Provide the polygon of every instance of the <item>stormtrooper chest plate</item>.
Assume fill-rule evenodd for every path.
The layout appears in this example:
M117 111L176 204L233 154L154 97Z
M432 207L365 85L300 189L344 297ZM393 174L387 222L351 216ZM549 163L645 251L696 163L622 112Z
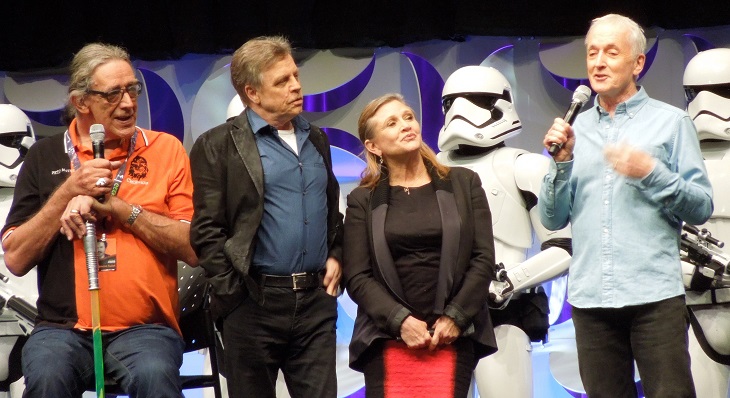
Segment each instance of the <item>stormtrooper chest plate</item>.
M532 230L529 212L526 207L526 203L517 185L515 174L515 159L526 151L513 148L499 148L485 155L473 156L454 156L453 152L439 153L438 157L440 161L452 166L459 166L471 169L479 175L487 198L492 216L494 238L509 245L526 249L532 247Z

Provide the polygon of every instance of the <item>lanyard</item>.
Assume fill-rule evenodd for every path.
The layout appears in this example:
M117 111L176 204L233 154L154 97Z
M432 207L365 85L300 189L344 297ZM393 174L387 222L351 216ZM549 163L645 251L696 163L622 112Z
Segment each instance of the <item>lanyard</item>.
M123 181L127 163L133 152L135 147L137 135L137 130L136 130L131 138L127 157L119 169L114 179L114 183L111 192L112 197L116 195ZM74 170L78 170L81 166L80 160L71 140L68 129L64 134L65 145L65 149Z

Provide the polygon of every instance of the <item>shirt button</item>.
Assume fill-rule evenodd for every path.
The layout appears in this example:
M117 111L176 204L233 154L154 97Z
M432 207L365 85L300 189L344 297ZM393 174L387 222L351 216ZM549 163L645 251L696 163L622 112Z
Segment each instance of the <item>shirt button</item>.
M607 228L605 228L604 227L603 232L607 234L609 232Z
M609 203L609 201L607 200L603 202L605 203L603 204L608 205Z
M308 225L309 222L308 219L305 219L304 222L305 225Z

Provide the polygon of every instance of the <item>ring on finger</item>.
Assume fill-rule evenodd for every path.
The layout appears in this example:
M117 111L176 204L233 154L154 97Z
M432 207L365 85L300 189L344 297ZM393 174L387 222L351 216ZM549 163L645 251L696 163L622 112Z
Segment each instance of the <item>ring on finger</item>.
M79 214L80 213L79 210L75 209L71 209L70 212L71 213L75 214Z
M99 178L95 184L98 187L104 187L107 185L107 181L106 178L102 178L104 177L100 178Z

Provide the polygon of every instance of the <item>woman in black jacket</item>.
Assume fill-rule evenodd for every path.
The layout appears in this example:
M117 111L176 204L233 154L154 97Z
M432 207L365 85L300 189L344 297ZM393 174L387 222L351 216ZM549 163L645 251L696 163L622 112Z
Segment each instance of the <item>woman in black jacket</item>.
M434 152L422 141L420 126L413 111L399 94L387 94L372 101L362 112L358 125L360 139L366 148L367 166L360 184L348 197L344 231L344 254L343 271L348 294L359 307L350 347L350 367L364 372L367 397L399 396L466 397L472 372L478 360L497 349L487 305L489 283L495 279L494 251L490 210L478 174L458 166L449 168L437 162Z

